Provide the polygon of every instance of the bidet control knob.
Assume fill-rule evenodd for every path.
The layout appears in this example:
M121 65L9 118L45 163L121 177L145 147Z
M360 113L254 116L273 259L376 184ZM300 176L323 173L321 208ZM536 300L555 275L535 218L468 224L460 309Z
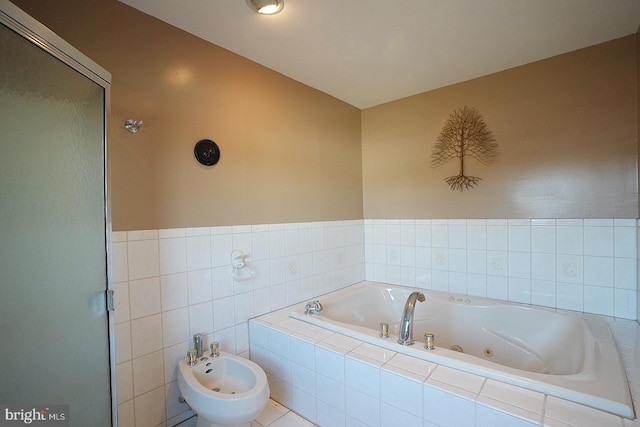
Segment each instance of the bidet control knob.
M187 351L187 357L188 359L187 364L190 366L192 366L196 364L197 362L197 354L196 350L192 348Z
M220 355L219 350L219 342L215 341L211 343L210 344L210 352L211 350L210 356L212 357L216 357Z

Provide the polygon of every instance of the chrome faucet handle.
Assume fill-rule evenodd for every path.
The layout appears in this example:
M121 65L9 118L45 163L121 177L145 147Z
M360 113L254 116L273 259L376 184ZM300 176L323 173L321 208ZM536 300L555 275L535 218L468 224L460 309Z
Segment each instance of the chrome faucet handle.
M315 301L308 302L305 306L305 314L307 315L322 311L323 310L323 306L322 305L318 300L313 300Z
M192 348L187 351L187 363L189 366L193 366L197 363L196 350Z
M220 355L219 348L219 342L215 341L211 343L210 344L210 357L217 357Z
M434 350L435 348L435 338L433 333L427 332L424 335L425 344L424 342L424 348L428 350Z
M379 336L383 338L388 338L389 336L389 324L385 322L382 322L379 324L380 328Z

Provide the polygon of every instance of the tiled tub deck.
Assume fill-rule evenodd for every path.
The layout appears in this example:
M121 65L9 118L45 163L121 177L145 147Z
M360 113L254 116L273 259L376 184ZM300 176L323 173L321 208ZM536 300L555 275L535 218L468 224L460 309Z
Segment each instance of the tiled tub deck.
M406 427L455 426L493 426L607 427L640 427L640 421L627 419L558 398L439 365L379 347L288 317L289 307L249 320L250 357L267 371L273 399L296 412L317 425L331 427L348 426L402 426ZM607 318L624 363L636 410L640 407L640 327L636 321Z

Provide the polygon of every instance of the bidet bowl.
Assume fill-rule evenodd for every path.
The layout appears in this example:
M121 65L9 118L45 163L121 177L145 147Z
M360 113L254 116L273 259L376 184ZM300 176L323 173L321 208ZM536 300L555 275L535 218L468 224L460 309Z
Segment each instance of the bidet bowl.
M249 360L224 352L220 352L220 356L214 358L206 356L198 360L197 365L189 366L186 358L178 362L178 382L179 388L184 398L192 409L198 414L198 426L205 424L200 421L205 421L214 425L246 425L260 414L268 402L270 391L266 375L260 366Z

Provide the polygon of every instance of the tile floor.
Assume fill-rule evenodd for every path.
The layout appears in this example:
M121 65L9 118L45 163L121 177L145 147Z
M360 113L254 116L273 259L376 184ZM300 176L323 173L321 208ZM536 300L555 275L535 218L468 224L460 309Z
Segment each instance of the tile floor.
M270 399L263 412L251 423L251 427L314 427L314 424L313 424L276 402ZM195 416L175 426L178 427L195 427L197 420Z

